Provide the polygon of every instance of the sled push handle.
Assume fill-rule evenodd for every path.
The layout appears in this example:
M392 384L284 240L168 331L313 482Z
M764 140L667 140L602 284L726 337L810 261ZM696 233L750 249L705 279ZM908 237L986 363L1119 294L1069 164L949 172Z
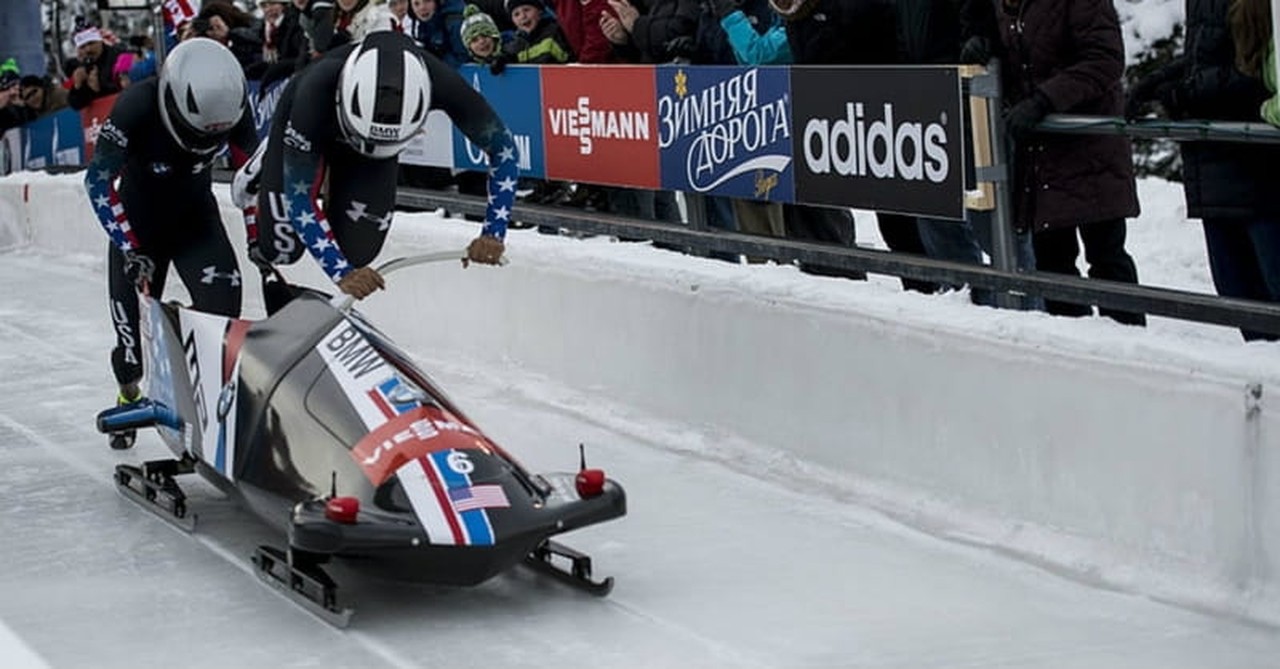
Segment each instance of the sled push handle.
M392 259L376 267L376 271L384 277L390 273L409 267L436 262L465 260L468 256L466 248L428 253ZM331 299L330 304L339 311L347 312L356 301L352 296L340 292Z

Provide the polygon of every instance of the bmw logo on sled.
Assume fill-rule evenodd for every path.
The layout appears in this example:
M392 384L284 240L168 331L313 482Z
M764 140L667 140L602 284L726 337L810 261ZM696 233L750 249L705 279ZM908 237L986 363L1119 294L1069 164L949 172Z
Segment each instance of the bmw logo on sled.
M337 604L336 585L322 567L333 558L359 557L358 565L388 576L430 583L475 585L522 563L600 596L609 593L613 579L593 580L590 558L550 539L556 535L623 516L627 508L622 486L583 463L579 472L531 474L468 419L406 355L350 307L350 300L290 287L297 295L264 320L252 321L215 316L144 297L142 325L147 361L147 399L101 412L96 421L101 432L116 434L154 426L177 458L116 467L115 479L122 493L189 532L196 521L175 478L195 471L265 522L287 534L287 547L260 546L252 558L259 576L303 606L338 626L346 626L352 611ZM401 266L459 255L451 253L395 261L378 269L384 273Z

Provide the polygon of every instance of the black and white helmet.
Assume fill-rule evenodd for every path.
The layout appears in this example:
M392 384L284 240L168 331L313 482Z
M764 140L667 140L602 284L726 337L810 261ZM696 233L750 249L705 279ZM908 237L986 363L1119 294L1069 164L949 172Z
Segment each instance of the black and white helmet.
M399 154L425 124L431 97L431 81L425 63L415 51L411 39L397 32L383 31L369 34L346 58L339 78L336 102L340 129L347 143L359 153L376 158L389 158Z
M159 109L164 126L180 147L194 153L206 155L218 150L245 112L247 101L245 78L241 66L229 49L209 38L191 38L181 43L165 57L159 76Z

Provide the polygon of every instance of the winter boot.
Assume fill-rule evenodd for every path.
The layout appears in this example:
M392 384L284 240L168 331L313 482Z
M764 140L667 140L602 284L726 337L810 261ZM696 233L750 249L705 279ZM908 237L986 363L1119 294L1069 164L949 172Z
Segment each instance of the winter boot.
M136 440L136 429L129 429L111 433L109 437L109 446L115 450L126 450L132 448ZM136 402L142 399L142 391L135 382L121 386L117 399L117 406L122 406Z

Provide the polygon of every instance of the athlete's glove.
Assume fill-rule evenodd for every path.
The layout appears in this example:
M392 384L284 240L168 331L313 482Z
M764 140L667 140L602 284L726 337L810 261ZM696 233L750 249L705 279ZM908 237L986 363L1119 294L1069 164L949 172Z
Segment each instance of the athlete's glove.
M132 251L125 251L123 271L127 279L137 287L141 288L152 280L155 270L154 261L146 255Z
M505 247L504 242L495 236L487 235L481 235L472 241L467 248L467 256L463 261L464 268L471 262L483 264L496 265L501 263Z
M268 142L263 141L249 159L235 173L232 180L230 190L232 201L238 208L245 209L252 207L256 207L262 158Z
M365 266L354 270L338 281L337 285L341 291L352 296L356 299L363 299L377 290L385 288L385 283L383 278L374 268Z

